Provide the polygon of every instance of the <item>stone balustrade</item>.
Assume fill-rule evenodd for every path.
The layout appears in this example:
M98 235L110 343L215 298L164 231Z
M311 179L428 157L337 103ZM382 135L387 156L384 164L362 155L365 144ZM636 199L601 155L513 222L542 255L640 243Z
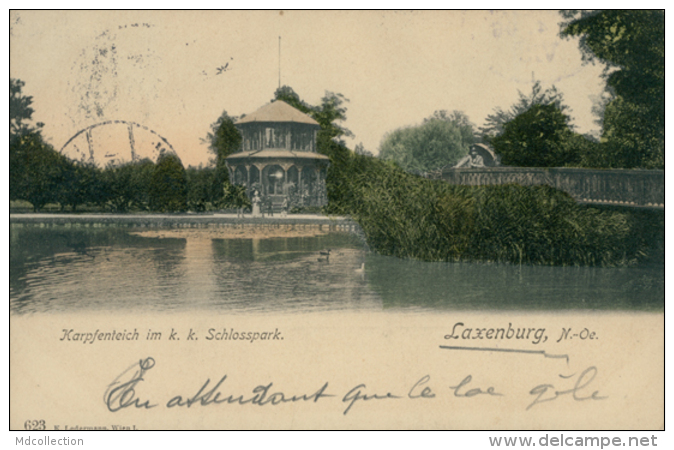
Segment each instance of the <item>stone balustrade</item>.
M631 206L664 208L665 183L663 170L613 169L549 168L493 167L489 168L446 168L432 178L440 178L450 183L460 185L492 185L496 184L547 185L566 192L579 202Z

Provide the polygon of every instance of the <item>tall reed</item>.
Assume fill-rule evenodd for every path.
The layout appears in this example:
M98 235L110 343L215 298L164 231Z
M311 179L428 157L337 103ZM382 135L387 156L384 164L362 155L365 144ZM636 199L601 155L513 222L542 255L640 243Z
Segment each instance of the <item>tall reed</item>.
M328 212L351 215L358 221L366 235L370 248L382 254L431 261L496 261L527 264L562 265L592 265L609 266L630 264L648 255L653 242L639 237L644 224L630 212L601 210L580 205L565 193L546 186L505 185L473 187L452 185L440 180L431 180L408 174L392 164L374 158L350 153L334 162L328 182L329 205Z

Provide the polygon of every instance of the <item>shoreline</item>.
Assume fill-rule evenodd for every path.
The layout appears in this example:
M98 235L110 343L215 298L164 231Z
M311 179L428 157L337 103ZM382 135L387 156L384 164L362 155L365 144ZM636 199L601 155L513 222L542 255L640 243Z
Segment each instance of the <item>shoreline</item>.
M15 221L63 220L68 219L77 221L94 220L118 220L122 221L135 220L158 220L191 221L202 223L225 221L225 222L266 223L310 223L347 222L353 220L346 216L328 216L321 214L291 214L285 215L277 214L273 216L254 216L250 214L241 217L234 213L208 213L202 214L178 213L174 214L168 213L126 214L110 213L10 213L10 222Z
M80 229L114 227L128 228L130 233L138 236L154 238L226 239L255 239L301 237L313 237L335 232L341 232L362 235L362 231L357 223L348 217L313 214L295 214L284 216L278 215L270 217L253 217L249 215L238 217L234 214L75 214L25 213L27 214L10 214L10 225L18 227L37 227L44 228L59 227Z
M188 239L201 240L224 239L259 239L282 238L314 237L328 234L330 231L313 228L303 229L297 229L293 227L261 227L240 227L212 228L166 229L139 231L130 231L129 234L136 236L148 238L171 239Z

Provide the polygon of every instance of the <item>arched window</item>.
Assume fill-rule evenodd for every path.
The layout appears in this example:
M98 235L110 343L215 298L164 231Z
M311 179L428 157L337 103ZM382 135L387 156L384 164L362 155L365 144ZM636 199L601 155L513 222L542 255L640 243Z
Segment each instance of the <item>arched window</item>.
M302 177L304 182L305 195L311 196L314 192L316 184L317 178L315 169L312 167L305 167L302 173Z
M283 194L283 185L285 178L285 173L281 166L276 165L266 167L263 171L264 181L266 185L266 193L269 195L279 195Z
M247 171L245 166L237 166L234 175L234 184L241 185L246 185L247 183L248 176Z
M291 166L288 170L287 175L287 182L289 183L293 183L296 187L298 183L298 170L295 166Z

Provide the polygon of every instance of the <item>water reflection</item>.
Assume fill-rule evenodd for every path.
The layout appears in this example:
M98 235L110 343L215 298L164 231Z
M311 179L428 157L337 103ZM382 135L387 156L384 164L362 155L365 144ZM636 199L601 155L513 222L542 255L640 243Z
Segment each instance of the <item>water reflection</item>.
M302 238L231 240L213 240L214 270L221 302L238 304L243 308L264 310L269 308L300 307L305 310L318 309L345 309L381 307L381 303L377 295L371 291L363 279L356 276L355 269L364 258L364 253L353 237L343 234L331 234L325 236ZM335 249L329 258L320 257L319 251L330 248Z
M215 239L195 237L193 233L189 239L146 237L139 236L122 227L90 228L19 226L12 225L10 236L10 310L14 313L85 310L161 311L207 309L246 311L297 311L381 308L381 300L353 270L365 257L359 241L349 234L337 233L307 238L235 239ZM318 262L319 250L334 248L333 256L326 262Z
M664 306L664 264L656 264L646 267L619 269L515 266L511 265L454 263L426 263L368 254L353 235L338 233L309 237L252 239L222 239L190 233L189 238L145 237L130 233L131 229L122 227L80 228L61 226L47 227L10 225L10 312L18 313L85 310L112 311L186 311L198 309L244 312L298 312L327 310L382 309L462 310L471 309L507 310L544 310L593 309L662 310ZM329 259L319 254L332 248Z
M367 258L367 274L371 287L382 296L384 308L414 307L438 309L469 310L591 310L595 309L606 310L662 310L664 306L664 266L655 266L635 268L559 267L494 264L462 263L434 263L407 261L396 258L371 255Z

